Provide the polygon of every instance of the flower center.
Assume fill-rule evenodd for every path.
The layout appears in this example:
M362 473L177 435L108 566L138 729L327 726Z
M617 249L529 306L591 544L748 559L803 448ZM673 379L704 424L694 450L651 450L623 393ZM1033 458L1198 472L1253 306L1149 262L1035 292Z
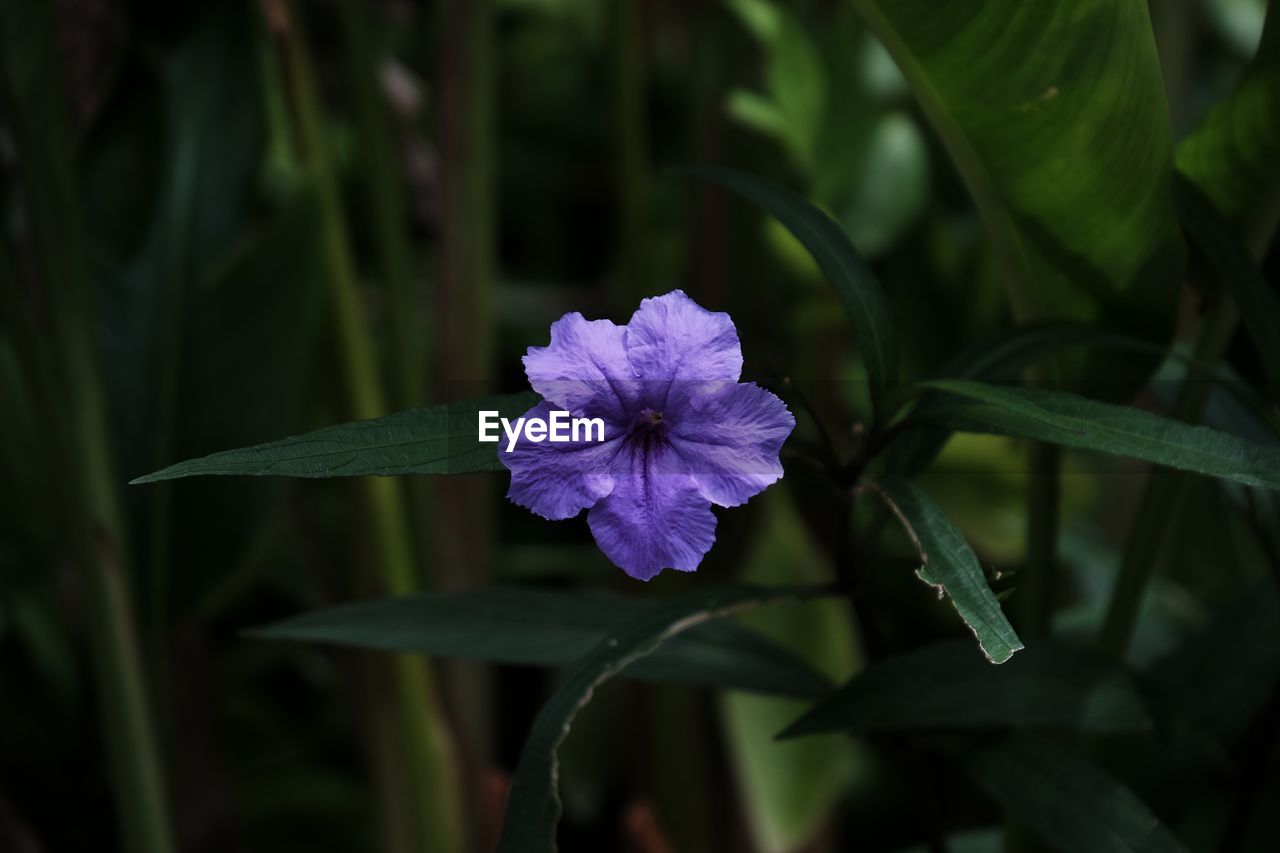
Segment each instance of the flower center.
M662 412L646 408L637 415L632 432L636 438L647 441L665 439L668 428Z

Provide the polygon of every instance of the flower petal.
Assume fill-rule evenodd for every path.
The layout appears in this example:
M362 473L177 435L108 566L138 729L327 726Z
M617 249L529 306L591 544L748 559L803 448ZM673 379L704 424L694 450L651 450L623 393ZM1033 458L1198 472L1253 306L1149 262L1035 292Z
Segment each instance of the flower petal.
M545 399L572 413L604 417L617 423L625 422L635 410L638 388L626 351L625 342L626 329L606 320L587 321L579 312L570 312L551 325L551 344L546 347L529 347L523 361L531 387Z
M779 397L752 383L722 383L717 391L698 400L698 405L685 407L667 417L669 443L682 468L694 478L707 501L726 507L740 505L782 477L783 471L779 458L781 447L794 428L796 420Z
M681 400L701 396L703 384L739 380L743 359L736 329L728 313L708 311L677 289L665 295L643 300L626 327L626 352L635 374L644 384L647 404L661 411Z
M527 438L527 423L530 418L548 420L554 407L549 403L541 402L525 414L520 436L512 450L508 451L506 436L501 439L499 458L512 474L507 496L509 500L549 520L567 519L594 505L614 489L614 480L609 471L611 462L620 449L623 438L621 433L610 433L606 427L606 442L533 442Z
M694 480L685 473L659 473L660 465L654 455L671 454L666 448L650 449L643 440L628 440L615 460L613 470L614 487L612 493L598 502L588 514L589 525L598 547L617 565L634 578L647 581L667 567L681 571L694 571L714 542L716 519Z

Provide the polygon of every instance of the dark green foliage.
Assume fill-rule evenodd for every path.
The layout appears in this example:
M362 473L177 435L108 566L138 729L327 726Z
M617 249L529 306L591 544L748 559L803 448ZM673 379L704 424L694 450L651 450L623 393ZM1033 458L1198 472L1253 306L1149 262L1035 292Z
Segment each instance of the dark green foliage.
M661 647L663 643L707 621L751 607L796 596L794 591L741 588L724 588L708 593L696 593L676 598L635 617L619 620L611 631L586 654L538 713L523 747L510 792L499 851L509 853L556 848L556 830L561 808L558 790L558 750L568 733L574 718L608 680Z
M538 400L533 394L516 394L406 411L376 419L323 428L303 435L179 463L131 481L135 485L192 476L223 475L283 476L315 478L376 475L449 474L504 470L497 456L498 444L483 444L477 441L477 411L495 411L512 420L524 414Z
M1001 611L1000 604L989 588L981 565L963 536L937 505L917 486L909 481L896 478L885 478L874 484L903 525L918 551L923 564L917 573L921 580L947 595L964 621L974 633L983 652L992 663L1003 663L1024 646Z
M599 645L613 628L627 620L638 618L650 605L616 595L556 593L514 588L494 588L476 592L448 593L347 605L298 617L252 632L253 637L330 643L386 651L410 652L499 663L563 666L577 662L586 649ZM625 675L657 681L671 681L812 697L831 687L829 681L785 648L751 630L729 623L713 623L687 631L627 668Z
M1045 740L1029 735L1014 735L992 748L982 749L961 759L967 772L1019 823L1035 831L1056 849L1066 851L1097 851L1101 853L1179 853L1188 849L1129 789L1100 769Z
M1272 853L1279 842L1280 682L1280 13L1266 0L886 0L677 3L450 0L439 4L10 2L0 3L0 805L0 850L204 851L279 850L461 853L632 850ZM477 442L478 409L516 418L534 404L519 358L567 311L624 323L640 299L677 288L736 322L750 380L782 396L798 423L782 452L785 480L742 506L715 510L717 541L696 572L635 584L610 567L581 517L552 524L510 506L496 445Z
M956 641L934 645L874 665L822 701L781 733L782 739L835 731L866 733L899 730L954 730L1043 729L1106 733L1141 732L1151 727L1151 716L1130 672L1095 652L1053 643L1034 644L1002 667L992 667L967 644Z
M926 416L954 429L966 429L1041 440L1075 448L1134 458L1178 469L1214 476L1253 486L1280 488L1280 449L1250 442L1206 427L1187 425L1134 408L1101 403L1063 392L1004 388L963 380L937 380L923 384L928 388L945 392L950 398L931 406Z
M880 284L840 227L817 208L801 197L752 176L723 169L700 167L683 169L685 174L719 183L750 201L783 224L807 250L822 269L844 308L865 364L874 400L879 406L885 394L897 381L898 352L893 321Z

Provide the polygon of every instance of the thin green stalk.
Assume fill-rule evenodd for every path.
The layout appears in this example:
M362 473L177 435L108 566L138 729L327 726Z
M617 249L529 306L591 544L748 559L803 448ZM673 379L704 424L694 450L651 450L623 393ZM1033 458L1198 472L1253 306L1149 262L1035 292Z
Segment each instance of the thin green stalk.
M647 234L649 180L648 127L646 102L645 43L643 4L638 0L613 0L612 14L615 66L615 140L617 147L616 174L619 220L618 270L621 302L626 306L633 306L652 291Z
M386 99L378 78L378 59L369 17L372 10L359 0L344 0L341 7L344 34L347 40L349 72L354 94L359 171L379 265L386 285L392 358L388 373L391 378L391 401L396 410L421 406L427 398L427 331L419 292L415 286L412 254L407 227L407 197L395 166L398 161ZM426 478L411 478L406 484L416 546L420 555L430 554L432 546L429 519L432 514L432 491Z
M104 698L107 743L113 769L127 849L158 853L175 851L166 798L160 755L155 735L127 585L121 563L122 555L119 543L103 531L76 530L75 552L79 563L86 568L87 592L99 690ZM102 518L105 512L89 513L95 517Z
M1120 570L1100 635L1100 644L1104 651L1117 657L1125 656L1131 639L1147 584L1156 572L1173 515L1180 499L1185 476L1168 468L1156 468L1151 471L1145 491L1129 535ZM1238 324L1238 312L1233 303L1223 301L1216 304L1205 320L1195 354L1199 361L1214 363L1221 359ZM1198 420L1207 402L1212 386L1211 381L1189 377L1184 380L1171 412L1171 417L1186 421Z
M1050 634L1054 605L1054 589L1058 565L1057 552L1058 544L1062 454L1059 446L1036 442L1030 446L1029 470L1026 575L1021 585L1023 633L1028 637L1041 637Z
M1027 534L1025 570L1018 586L1017 600L1021 607L1019 630L1027 640L1048 636L1052 629L1055 584L1058 573L1058 550L1062 452L1059 446L1034 441L1030 446L1029 461ZM1048 849L1038 837L1013 821L1006 820L1003 847L1004 853L1042 853Z
M495 314L494 307L496 226L494 200L496 120L494 50L494 4L489 0L447 0L441 7L436 127L440 161L440 219L437 252L436 298L437 376L447 397L468 396L491 392L495 371ZM493 559L492 483L488 480L447 478L438 483L435 550L442 584L454 589L482 584L490 576ZM454 662L447 671L454 705L464 723L466 747L482 759L491 749L491 700L488 670L472 663Z
M205 130L202 112L198 121L175 127L174 162L170 165L166 206L165 289L162 295L163 311L159 333L161 337L158 365L156 408L154 420L156 441L153 448L152 465L158 469L173 459L177 415L185 298L188 290L189 252L196 180ZM149 599L145 604L150 627L149 656L159 681L167 671L165 629L167 623L169 566L172 535L173 483L163 482L150 492L151 514L148 571Z
M387 286L389 327L394 355L389 375L393 377L391 398L397 409L421 405L425 395L427 341L424 324L418 322L423 308L415 291L412 254L408 237L406 193L395 166L398 160L385 96L378 77L379 57L375 49L368 4L355 0L343 0L341 5L343 29L349 54L348 67L354 95L359 171L379 264Z
M877 620L876 604L869 592L865 579L870 569L879 563L883 536L891 515L884 500L876 500L865 529L866 534L860 542L854 510L857 500L869 491L855 488L841 497L839 510L841 522L836 529L836 537L829 550L835 565L839 584L849 600L867 665L873 664L892 654L892 649ZM949 853L949 846L932 781L933 775L924 753L901 736L891 736L888 742L906 755L906 772L913 787L921 792L922 831L926 848L932 853Z
M71 140L54 41L54 22L48 4L0 4L0 76L20 158L24 209L30 224L35 257L55 328L50 362L28 366L47 378L48 404L42 407L55 452L46 462L66 510L68 543L83 580L104 723L103 733L125 848L143 853L170 853L174 848L160 754L153 725L128 586L129 553L118 498L120 480L113 468L104 392L101 385L88 258L75 184ZM0 284L20 304L15 276L6 274Z
M295 116L298 138L317 194L325 267L329 272L331 310L345 374L345 388L351 415L362 420L386 413L379 374L358 291L356 271L348 241L341 200L324 132L312 63L294 5L268 3L268 15L282 50ZM396 690L405 762L412 799L411 811L418 848L425 851L449 851L463 849L463 809L457 779L457 762L432 670L417 659L403 655L396 659ZM365 478L361 483L373 535L372 544L385 587L391 595L404 596L418 589L407 516L397 480L387 478Z
M448 0L443 5L438 132L441 163L441 211L437 286L440 350L440 375L445 381L468 380L483 386L495 375L494 298L495 220L493 206L496 126L493 55L493 12L491 0Z
M15 342L20 346L35 394L37 416L54 440L51 458L44 460L52 472L70 524L68 531L73 555L83 574L98 689L103 699L104 735L126 845L145 853L166 853L174 849L161 768L127 586L121 566L125 551L122 532L108 521L119 516L114 505L95 506L95 484L113 479L108 459L99 452L106 442L96 440L78 448L49 391L51 385L46 352L25 324L15 275L0 234L0 292L6 316L13 322ZM69 366L77 374L87 366L82 357L76 355ZM85 413L82 408L72 411L71 419Z

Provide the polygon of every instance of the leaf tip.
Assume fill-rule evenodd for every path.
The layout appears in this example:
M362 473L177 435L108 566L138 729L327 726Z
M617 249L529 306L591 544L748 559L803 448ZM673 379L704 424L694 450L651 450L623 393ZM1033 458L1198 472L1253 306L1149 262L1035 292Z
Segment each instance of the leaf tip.
M173 479L182 475L174 473L174 466L170 466L135 478L129 481L127 485L143 485Z
M999 656L987 653L988 659L995 665L1000 665L1008 662L1019 651L1026 648L1020 641L1017 644L1006 647Z
M783 729L773 735L772 741L777 742L782 742L794 739L804 735L803 727L804 717L793 722Z

